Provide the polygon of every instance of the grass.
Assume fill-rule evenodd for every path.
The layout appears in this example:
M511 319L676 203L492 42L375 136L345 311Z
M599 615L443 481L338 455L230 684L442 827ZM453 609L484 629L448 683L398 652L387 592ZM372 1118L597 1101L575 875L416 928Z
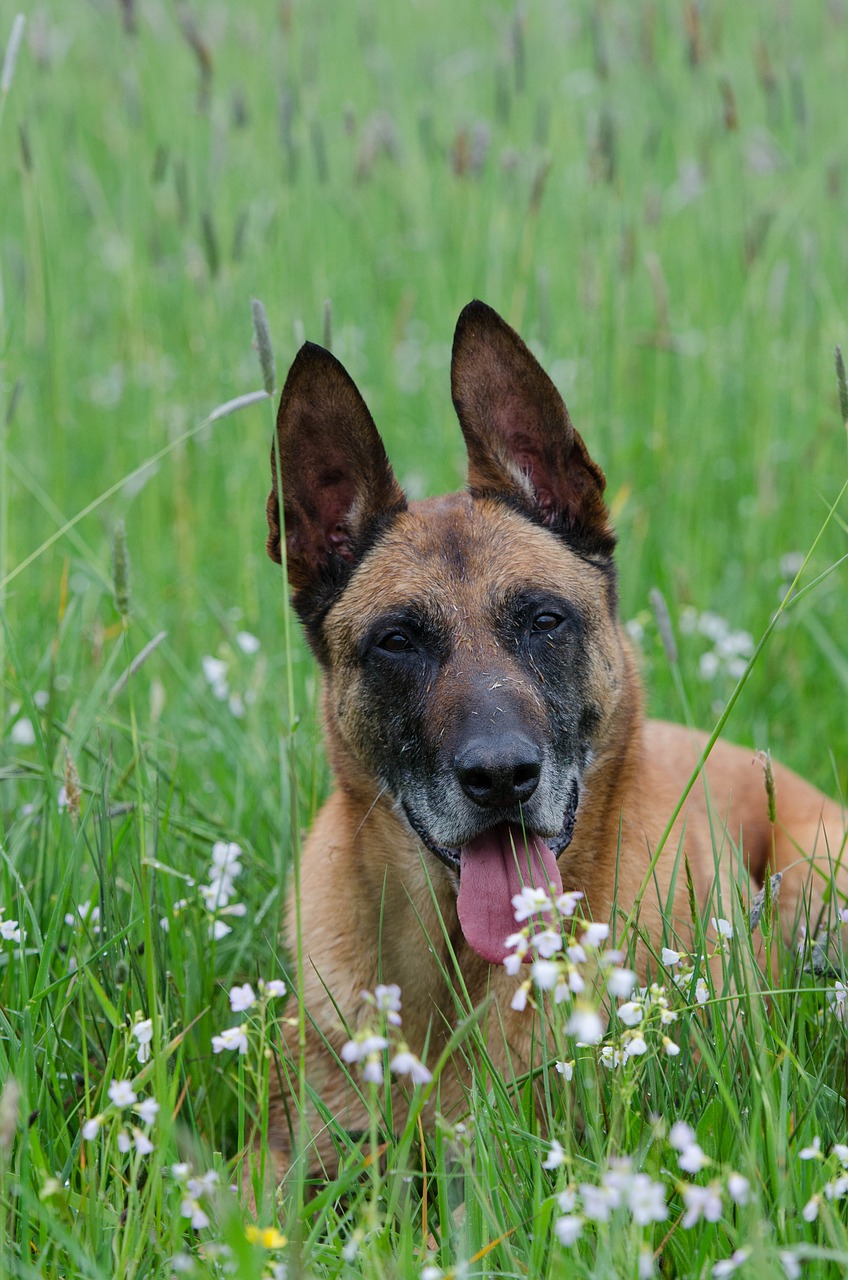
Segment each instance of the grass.
M303 336L328 341L361 385L404 485L415 497L461 484L464 457L448 397L448 342L461 305L481 295L521 329L563 390L575 422L606 471L619 543L622 616L639 624L650 712L713 727L737 680L696 621L709 611L759 641L800 558L814 548L794 600L756 659L727 723L727 735L778 755L834 795L848 788L844 502L846 454L831 352L845 342L846 16L840 6L606 4L297 4L173 7L125 3L33 8L0 108L0 813L0 908L26 935L0 944L0 1232L3 1275L166 1276L188 1254L196 1274L260 1275L284 1258L292 1275L418 1275L426 1262L475 1275L637 1275L642 1243L662 1252L662 1275L697 1276L748 1244L761 1274L784 1275L779 1250L794 1248L806 1275L844 1275L848 1249L841 1200L825 1200L814 1223L800 1212L837 1168L798 1156L819 1135L824 1151L845 1138L845 1031L825 997L834 980L804 973L785 955L772 1001L761 1004L739 926L731 956L741 1015L728 1020L721 991L680 1013L678 1058L653 1050L623 1072L605 1072L588 1053L570 1093L550 1074L551 1120L568 1159L560 1170L541 1169L547 1148L525 1099L492 1082L473 1031L473 1131L405 1134L380 1161L304 1206L297 1187L279 1211L285 1249L247 1240L235 1196L201 1193L213 1225L195 1231L180 1207L193 1198L168 1170L182 1160L227 1182L262 1091L261 1027L247 1055L211 1054L211 1037L233 1022L226 993L235 983L288 977L277 929L292 846L327 791L312 661L297 633L287 646L283 583L263 554L271 410L267 400L210 420L214 407L263 386L251 338L251 298L265 301L280 378ZM622 1209L566 1249L551 1234L566 1182L599 1183L611 1155L625 1153L667 1188L670 1218L639 1229ZM108 1084L126 1078L159 1103L153 1154L118 1151L116 1121L83 1142L84 1119L109 1112ZM682 1187L736 1170L751 1181L750 1202L684 1231ZM212 914L200 893L217 840L243 848L234 894L246 916ZM667 1130L684 1119L715 1164L691 1180L680 1175ZM111 546L118 521L126 527L130 611L115 606ZM661 587L678 637L679 664L668 664L648 597ZM141 1065L131 1025L152 1018L151 1060ZM203 657L218 659L217 693L204 673ZM14 13L0 17L4 46Z

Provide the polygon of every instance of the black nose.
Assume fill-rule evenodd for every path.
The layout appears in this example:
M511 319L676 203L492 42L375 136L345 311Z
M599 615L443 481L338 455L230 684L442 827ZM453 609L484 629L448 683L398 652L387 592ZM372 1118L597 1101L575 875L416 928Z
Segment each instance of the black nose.
M541 750L531 741L518 733L508 733L495 738L476 738L465 743L454 759L454 766L457 778L465 794L478 805L493 808L501 808L528 801L537 788L541 773Z

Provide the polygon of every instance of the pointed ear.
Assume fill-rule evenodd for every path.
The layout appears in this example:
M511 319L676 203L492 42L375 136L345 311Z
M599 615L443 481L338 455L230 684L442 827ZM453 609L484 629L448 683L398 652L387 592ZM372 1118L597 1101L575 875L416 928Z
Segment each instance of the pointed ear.
M269 530L267 550L273 560L281 562L281 533L278 488L281 481L284 508L287 570L295 605L307 626L321 618L380 529L395 514L406 507L405 497L393 474L381 440L364 400L342 364L326 349L307 342L300 350L289 372L278 409L276 438L271 455L272 486L266 506Z
M461 313L454 337L451 374L453 400L467 446L469 461L469 487L474 494L500 497L518 503L527 514L559 533L574 549L589 555L611 556L615 543L603 497L605 478L572 425L565 405L555 386L519 336L491 307L473 300Z

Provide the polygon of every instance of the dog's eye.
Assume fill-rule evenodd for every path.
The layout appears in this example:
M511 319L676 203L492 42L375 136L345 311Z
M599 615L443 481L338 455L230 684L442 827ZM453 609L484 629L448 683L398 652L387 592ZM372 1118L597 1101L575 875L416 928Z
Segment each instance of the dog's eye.
M386 634L378 643L378 648L391 654L399 654L413 651L414 647L407 637L402 633L398 631Z
M531 629L535 633L546 633L555 630L563 620L562 616L552 613L541 613L534 618Z

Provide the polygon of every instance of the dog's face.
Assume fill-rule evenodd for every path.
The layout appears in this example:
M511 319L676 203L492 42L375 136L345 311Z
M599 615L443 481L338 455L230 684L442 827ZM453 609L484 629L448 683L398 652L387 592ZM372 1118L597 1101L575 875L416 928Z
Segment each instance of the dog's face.
M469 450L469 491L406 505L365 405L347 374L328 352L307 345L296 358L281 398L277 442L285 510L287 565L296 607L325 672L327 713L337 773L369 803L382 791L388 794L423 846L450 869L458 889L460 918L470 943L489 960L500 960L511 917L511 895L523 882L560 884L556 860L571 840L584 772L603 745L608 722L618 703L626 665L615 617L613 542L602 497L604 478L571 425L560 395L516 334L489 308L474 302L461 315L453 347L453 398ZM270 555L281 559L276 455L271 455L275 481L268 503Z

